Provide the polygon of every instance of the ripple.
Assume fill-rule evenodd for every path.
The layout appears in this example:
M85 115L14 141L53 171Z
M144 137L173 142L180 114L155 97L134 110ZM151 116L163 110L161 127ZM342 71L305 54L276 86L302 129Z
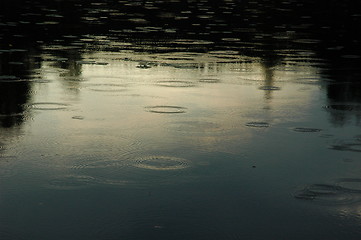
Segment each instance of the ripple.
M329 110L342 111L353 111L360 112L361 110L361 105L351 104L332 104L324 107L325 108Z
M84 117L79 115L77 116L73 116L72 119L80 120L84 120Z
M259 87L260 90L273 91L280 90L281 88L280 87L272 86L263 86Z
M211 122L203 121L177 121L179 122L174 122L170 123L171 125L170 129L172 130L179 131L183 131L189 133L189 132L198 133L212 133L221 131L225 130L219 124Z
M75 64L84 65L108 65L108 63L104 62L99 62L91 60L80 60L75 62L77 63Z
M241 42L241 39L239 38L223 38L220 40L224 41L229 42Z
M13 65L24 65L24 62L19 62L11 61L13 62L8 62L8 64Z
M348 59L357 59L361 58L361 56L359 55L343 55L340 57Z
M14 239L19 240L23 240L27 239L22 235L25 235L25 231L23 231L23 229L16 228L18 229L13 229L3 223L5 222L0 222L0 235L2 240L9 240Z
M184 81L178 80L174 81L170 80L168 81L158 81L156 84L156 85L166 87L185 88L188 87L193 87L196 85L192 82L190 81Z
M29 105L30 107L31 108L37 110L62 110L67 108L69 106L66 104L61 103L47 102L41 102L37 103L33 103Z
M171 114L185 113L187 108L178 106L170 106L164 105L160 105L158 106L149 106L145 107L146 111L154 113Z
M174 170L178 170L187 168L190 166L190 162L188 160L181 158L174 157L168 156L148 156L143 158L137 159L135 164L133 165L136 167L145 169L163 171Z
M338 186L346 188L350 191L352 192L359 193L361 194L361 178L341 178L336 181L336 182Z
M322 131L322 129L314 128L313 128L297 127L292 129L294 130L293 131L297 132L310 133L318 132Z
M361 190L342 187L343 186L328 184L312 184L293 194L295 198L303 200L310 200L316 203L323 205L343 205L350 204L361 201ZM343 183L341 180L339 183Z
M78 189L88 187L92 185L94 185L98 182L96 178L90 176L82 175L68 175L66 176L59 177L53 179L48 182L47 187L53 189L67 190Z
M361 152L361 143L357 143L357 142L355 143L344 143L337 145L333 145L332 144L331 149L341 151L359 152Z
M94 85L89 85L88 89L93 91L102 92L120 92L127 91L128 89L128 85L126 84L92 84Z
M25 111L23 112L18 112L4 113L0 113L0 117L22 117L26 116L27 112Z
M178 39L174 41L173 42L173 43L183 45L183 44L186 45L205 45L214 44L214 42L213 41L201 40L184 39Z
M270 124L266 122L249 122L245 124L247 127L251 127L262 128L266 128L270 126Z
M320 42L320 40L316 39L296 39L292 41L296 43L307 44L315 44Z
M3 82L16 82L21 80L17 77L12 75L0 75L0 83Z
M119 169L119 167L123 167L127 165L127 163L125 162L114 160L97 160L95 161L90 160L83 162L79 162L75 164L70 167L72 169L94 169L111 168L115 168Z
M205 83L217 83L221 82L219 78L202 78L198 80L200 81L198 82Z
M85 169L83 170L90 169L104 170L108 172L107 173L111 172L115 173L122 169L126 168L132 165L129 163L138 156L139 156L140 152L143 152L145 147L141 141L135 139L131 136L117 136L116 138L110 137L105 141L117 143L109 154L109 157L105 152L101 157L95 156L91 154L88 155L85 153L80 154L78 158L74 157L72 159L72 163L68 166L72 169ZM101 144L101 141L98 141L97 147L105 149ZM104 137L101 138L104 140ZM107 149L110 147L106 147Z
M152 67L150 64L146 63L142 64L139 64L135 67L137 68L144 69L148 69Z
M49 80L42 79L26 78L21 78L21 79L14 76L0 76L0 83L22 83L26 82L31 83L29 82L40 83L48 83L51 81ZM6 78L7 77L9 78Z
M65 176L58 177L53 179L48 182L47 187L51 189L66 190L73 190L85 188L97 185L124 185L128 182L126 181L98 178L86 175L67 175Z

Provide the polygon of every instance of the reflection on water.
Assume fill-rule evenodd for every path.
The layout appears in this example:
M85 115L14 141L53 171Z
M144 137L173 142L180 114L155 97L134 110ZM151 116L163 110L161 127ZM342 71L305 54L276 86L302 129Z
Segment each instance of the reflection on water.
M192 1L89 1L67 0L50 2L41 0L24 2L3 0L0 11L0 239L244 239L360 239L360 130L361 104L359 67L361 59L360 39L355 28L361 21L360 2L351 1L333 2L322 6L310 1Z

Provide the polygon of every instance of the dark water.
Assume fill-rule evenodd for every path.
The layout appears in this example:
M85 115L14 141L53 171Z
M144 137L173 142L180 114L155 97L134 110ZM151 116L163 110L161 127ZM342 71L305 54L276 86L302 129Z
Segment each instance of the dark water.
M16 1L2 0L0 4L0 240L28 239L316 239L361 239L361 233L361 53L359 31L361 20L361 5L359 1L329 1L325 4L315 1L239 1L235 0L91 1Z

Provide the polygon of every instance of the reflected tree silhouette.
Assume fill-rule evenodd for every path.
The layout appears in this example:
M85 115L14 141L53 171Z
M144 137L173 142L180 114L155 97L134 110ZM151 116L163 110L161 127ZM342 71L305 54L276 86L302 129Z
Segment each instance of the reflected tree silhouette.
M10 48L4 51L0 55L0 126L7 128L21 124L24 118L24 112L27 108L25 106L31 96L31 83L29 82L28 71L34 67L34 59L29 59L27 53L21 49L16 49Z
M25 82L17 83L0 83L0 119L1 127L7 128L11 127L15 125L19 125L23 121L24 117L23 115L25 110L26 110L24 106L27 102L29 98L29 93L30 85Z
M361 102L359 87L353 83L360 81L360 39L355 28L361 24L361 3L356 1L330 1L326 5L310 1L291 0L278 2L269 0L260 2L254 1L217 1L213 0L203 1L182 0L176 1L118 1L102 0L95 2L91 1L69 0L46 1L42 0L30 1L20 4L18 0L2 0L0 10L0 26L2 30L0 34L0 75L14 75L18 78L28 78L28 74L39 66L43 60L39 56L44 53L67 61L58 61L54 63L57 67L70 70L63 77L78 77L81 73L81 65L75 63L81 59L82 52L96 51L100 48L107 51L119 51L106 44L102 39L110 39L116 42L129 42L140 47L134 51L148 51L159 52L162 42L167 42L170 47L175 39L207 40L212 43L204 46L190 46L186 51L204 52L224 49L237 51L242 55L260 58L264 67L265 85L273 86L272 68L282 63L283 56L278 53L285 50L291 50L302 52L312 52L319 56L326 65L322 66L323 72L334 82L343 82L343 87L329 86L326 93L331 102ZM29 99L31 84L23 82L14 84L1 83L1 111L3 115L18 114L24 110L21 106ZM26 49L22 54L6 52L12 49ZM266 91L266 100L271 98L271 91ZM12 120L7 120L6 126L12 126ZM24 66L15 66L17 62L24 62ZM57 49L46 49L47 46L57 46ZM13 58L17 54L22 55L22 59ZM229 38L233 41L224 41ZM173 51L177 51L176 45Z

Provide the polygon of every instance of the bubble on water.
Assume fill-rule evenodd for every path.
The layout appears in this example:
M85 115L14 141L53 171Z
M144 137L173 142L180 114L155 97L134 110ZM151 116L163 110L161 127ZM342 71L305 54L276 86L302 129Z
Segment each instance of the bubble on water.
M33 103L28 106L32 109L39 110L61 110L65 109L70 105L62 103L48 102L39 102L37 103Z
M156 106L149 106L145 107L145 110L149 112L156 113L168 114L172 114L185 113L187 108L178 106L177 106L160 105Z
M169 156L148 156L141 158L137 159L134 165L136 167L145 169L162 171L173 170L177 170L184 169L190 167L190 162L186 159Z
M247 127L251 127L262 128L266 128L270 126L270 124L266 122L249 122L245 124Z
M314 128L298 127L294 128L293 127L293 131L297 132L310 133L318 132L322 131L322 129Z

